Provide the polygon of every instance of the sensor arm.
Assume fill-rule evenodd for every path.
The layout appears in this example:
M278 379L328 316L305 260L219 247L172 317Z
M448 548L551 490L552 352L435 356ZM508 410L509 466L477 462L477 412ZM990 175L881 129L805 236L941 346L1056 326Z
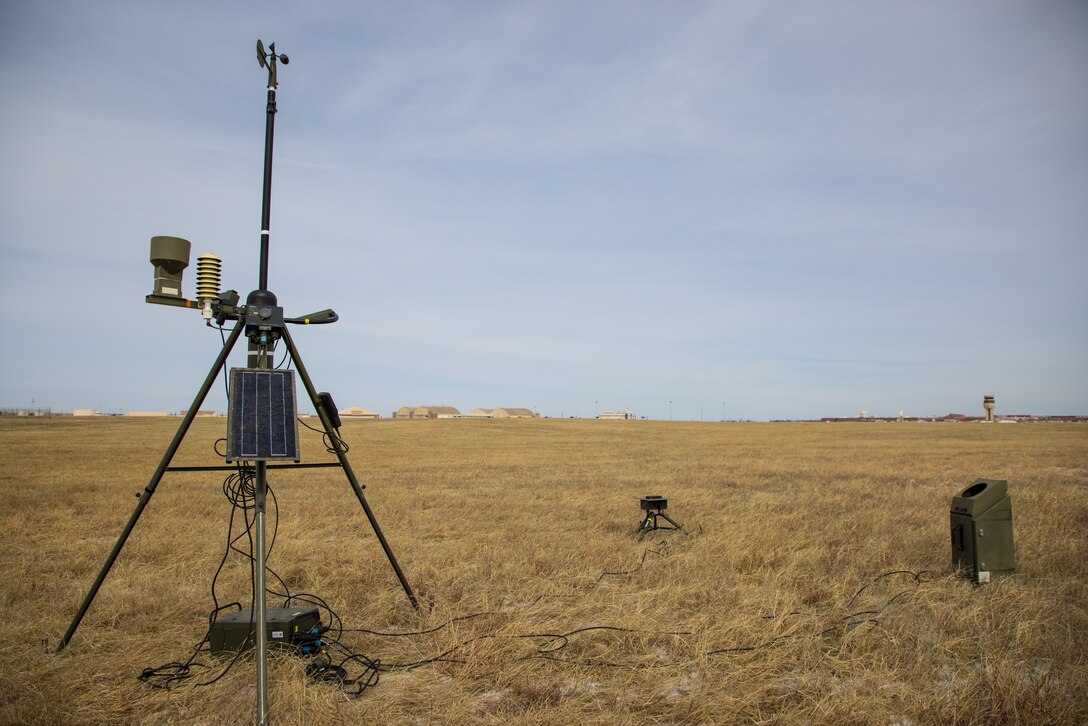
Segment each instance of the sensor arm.
M213 302L213 307L216 317L222 316L224 320L229 319L238 319L240 314L244 314L244 310L240 310L238 305L239 297L236 291L228 290L221 293L219 298ZM153 293L145 296L145 301L150 304L157 304L199 310L203 307L201 301Z
M331 309L326 309L295 318L284 319L284 323L308 325L333 323L339 320L339 316Z
M149 294L144 298L147 303L198 309L201 307L200 302L178 297L155 294Z
M216 317L222 317L224 321L228 319L239 319L245 315L245 306L239 306L237 293L232 290L224 292L214 305ZM333 309L326 309L297 317L284 319L284 323L303 325L331 324L340 320L338 315ZM156 304L200 310L202 306L201 301L155 294L150 294L145 297L147 303Z

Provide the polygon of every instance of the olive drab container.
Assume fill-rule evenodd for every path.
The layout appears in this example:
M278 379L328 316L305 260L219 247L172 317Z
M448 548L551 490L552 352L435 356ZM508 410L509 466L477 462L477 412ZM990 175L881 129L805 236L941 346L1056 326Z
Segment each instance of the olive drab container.
M1008 494L1007 481L979 478L953 498L950 511L952 566L977 583L982 584L1011 575L1015 570L1011 500Z

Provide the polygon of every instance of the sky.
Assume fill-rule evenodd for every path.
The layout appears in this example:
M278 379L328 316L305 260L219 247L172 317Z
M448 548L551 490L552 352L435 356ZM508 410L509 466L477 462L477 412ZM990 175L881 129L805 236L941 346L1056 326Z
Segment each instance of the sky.
M223 258L223 286L245 294L257 287L267 78L255 59L258 37L291 58L279 71L268 283L289 317L332 307L340 322L291 330L315 387L331 392L338 407L360 406L388 415L399 406L530 407L546 416L585 416L621 409L656 420L803 419L827 416L982 413L982 395L995 394L998 413L1088 414L1088 82L1088 4L1074 0L744 2L720 1L206 2L0 0L0 397L0 407L174 412L187 409L220 350L222 336L195 312L144 303L153 286L148 241L157 234L184 237L194 245L182 292L195 297L195 256L209 251ZM202 407L226 409L221 383ZM227 365L246 365L241 343Z

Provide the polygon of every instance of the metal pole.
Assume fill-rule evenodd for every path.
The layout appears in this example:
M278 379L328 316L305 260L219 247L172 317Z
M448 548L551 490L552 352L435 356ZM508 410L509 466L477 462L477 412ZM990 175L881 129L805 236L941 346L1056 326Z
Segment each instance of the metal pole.
M383 533L368 503L360 485L346 456L340 446L334 445L336 455L353 491L360 503L405 593L416 610L420 610L420 606ZM318 395L286 327L283 330L283 339L286 344L303 383L327 434L333 442L337 441L336 434L322 407L318 402Z
M270 208L273 150L274 122L276 111L276 92L274 86L269 86L266 114L266 135L263 186L262 217L260 240L260 261L258 289L268 290L268 267L270 224Z
M204 400L215 381L244 326L240 320L224 345L195 398L148 484L139 496L138 505L126 524L113 548L59 644L58 651L63 650L73 635L96 595L144 509L150 500Z
M265 583L266 556L265 533L265 512L267 485L266 478L266 462L257 462L255 488L256 531L255 536L256 559L255 568L254 601L256 612L256 653L257 725L262 726L267 723L267 623Z
M261 726L267 723L268 701L267 658L268 643L267 636L266 585L266 561L267 557L266 532L267 461L256 461L255 466L254 497L254 512L255 510L253 601L255 626L257 713L256 723ZM267 344L254 345L251 340L250 351L251 355L257 349L255 367L261 369L271 369L273 353Z
M262 726L267 723L267 643L265 522L267 486L267 461L256 462L255 483L255 554L254 601L256 621L256 655L257 725ZM267 92L265 148L263 176L262 215L260 238L260 261L258 290L268 291L268 268L273 149L274 143L274 122L276 111L276 64L280 57L276 55L274 42L269 48L271 52L267 57L268 79ZM249 367L272 369L271 346L261 345L256 349L251 340ZM266 57L262 45L258 42L262 68L266 65ZM283 63L287 63L287 56L282 56ZM259 353L253 361L253 352Z

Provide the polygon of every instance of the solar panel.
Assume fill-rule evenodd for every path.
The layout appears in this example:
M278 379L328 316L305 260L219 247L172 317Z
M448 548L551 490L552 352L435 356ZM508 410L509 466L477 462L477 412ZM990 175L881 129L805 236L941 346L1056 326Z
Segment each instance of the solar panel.
M293 371L244 368L232 368L229 375L230 391L228 410L227 461L299 460L297 413Z

